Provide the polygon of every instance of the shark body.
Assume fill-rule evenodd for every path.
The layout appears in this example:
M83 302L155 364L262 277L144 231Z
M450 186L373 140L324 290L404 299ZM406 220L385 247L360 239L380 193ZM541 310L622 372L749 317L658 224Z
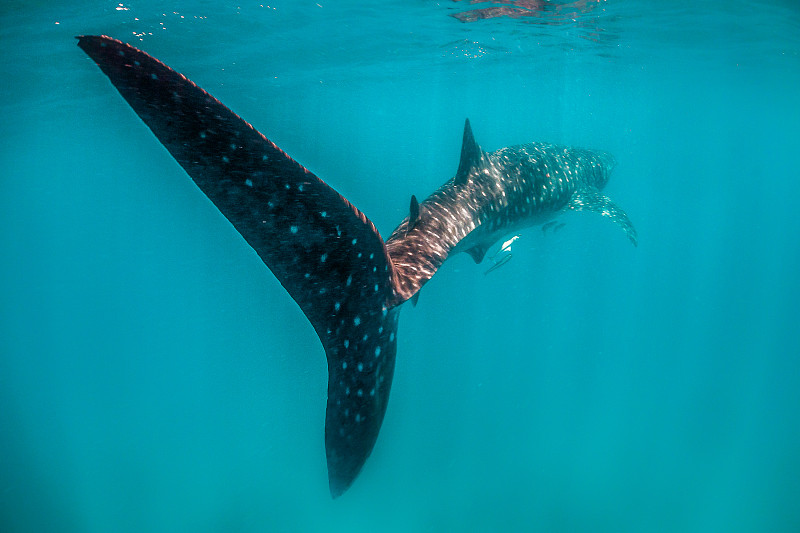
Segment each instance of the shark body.
M291 158L257 130L187 78L141 50L106 36L79 36L77 45L92 58L147 126L266 264L307 316L325 348L329 372L325 435L330 492L336 498L349 488L373 449L385 414L395 363L398 318L401 304L413 298L449 256L464 251L480 264L491 244L527 226L545 223L568 209L596 211L616 222L636 245L636 233L626 214L601 192L613 167L613 158L605 152L536 143L504 148L487 154L476 143L468 120L465 125L460 163L455 176L421 203L413 196L408 215L385 242L369 219L336 191Z

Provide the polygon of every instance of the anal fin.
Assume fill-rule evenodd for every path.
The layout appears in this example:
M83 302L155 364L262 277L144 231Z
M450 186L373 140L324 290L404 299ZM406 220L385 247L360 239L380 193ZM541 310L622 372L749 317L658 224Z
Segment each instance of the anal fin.
M558 221L556 220L551 220L542 225L541 229L544 234L547 234L547 231L554 228L558 223Z
M490 246L480 245L476 245L464 251L472 257L472 258L476 264L480 264L483 260Z

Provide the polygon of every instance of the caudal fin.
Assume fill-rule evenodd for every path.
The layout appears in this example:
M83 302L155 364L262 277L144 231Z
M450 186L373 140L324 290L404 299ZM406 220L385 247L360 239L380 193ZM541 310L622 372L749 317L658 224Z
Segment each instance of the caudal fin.
M367 217L320 179L300 165L258 131L189 79L142 51L108 36L79 36L78 43L108 77L113 85L181 166L263 260L307 316L321 340L327 356L329 376L325 436L331 494L336 498L351 485L373 448L384 416L394 370L398 308L388 308L393 298L393 270L382 239Z

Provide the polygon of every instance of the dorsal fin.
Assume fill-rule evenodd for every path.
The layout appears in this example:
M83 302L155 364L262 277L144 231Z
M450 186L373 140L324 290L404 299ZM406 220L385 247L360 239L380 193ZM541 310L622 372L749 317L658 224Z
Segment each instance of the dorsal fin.
M416 225L419 219L419 204L417 199L415 195L412 195L411 198L410 203L409 218L406 230L407 235Z
M469 119L466 119L464 129L460 162L455 179L455 183L466 183L470 174L473 169L478 168L483 164L484 159L484 155L482 150L475 140L470 125Z

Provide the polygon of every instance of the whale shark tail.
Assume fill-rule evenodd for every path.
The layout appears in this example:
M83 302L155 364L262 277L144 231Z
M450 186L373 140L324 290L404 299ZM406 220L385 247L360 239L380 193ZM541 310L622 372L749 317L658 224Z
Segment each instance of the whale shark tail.
M309 319L321 341L327 357L329 377L325 437L330 489L333 498L342 494L355 479L374 446L386 410L395 363L397 321L399 312L394 295L395 273L382 238L367 217L323 181L294 160L245 121L184 76L144 52L107 36L78 36L78 44L109 78L112 84L186 172L257 253Z

